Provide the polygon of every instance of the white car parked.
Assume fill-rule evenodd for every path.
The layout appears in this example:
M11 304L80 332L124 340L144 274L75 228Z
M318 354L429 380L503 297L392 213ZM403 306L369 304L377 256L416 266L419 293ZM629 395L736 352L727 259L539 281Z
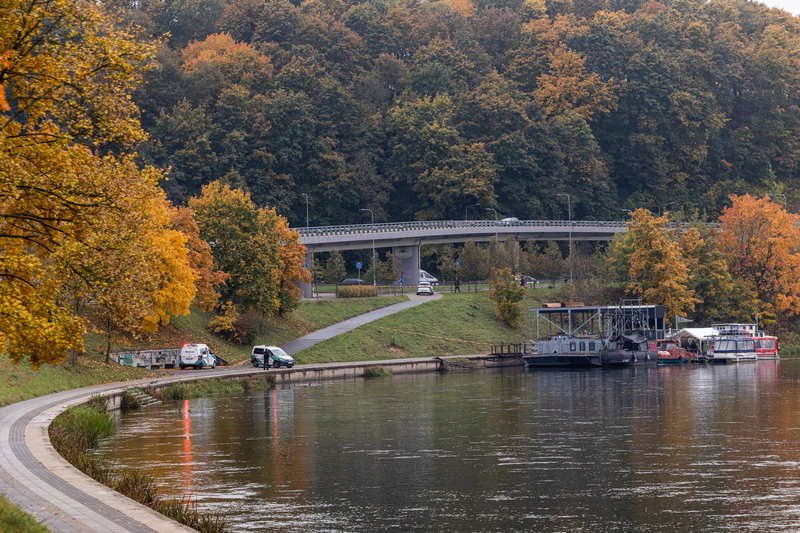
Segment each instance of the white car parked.
M420 281L416 291L416 295L434 295L433 288L432 288L429 282L425 281Z

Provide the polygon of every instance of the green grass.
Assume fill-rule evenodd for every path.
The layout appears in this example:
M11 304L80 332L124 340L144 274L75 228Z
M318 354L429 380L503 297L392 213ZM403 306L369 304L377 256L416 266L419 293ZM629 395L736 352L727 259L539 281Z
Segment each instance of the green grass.
M103 356L98 354L85 355L78 359L78 364L74 367L68 363L61 365L42 365L35 372L26 361L16 366L4 355L0 354L0 406L6 405L56 392L97 384L133 379L157 375L149 370L121 366L115 363L105 364Z
M49 530L35 521L33 517L24 512L18 507L14 505L0 494L0 531L11 533L47 533Z
M445 355L461 355L487 353L491 344L520 342L528 340L527 308L538 306L550 291L544 289L529 292L522 303L523 315L517 328L509 328L494 317L494 301L489 300L487 292L454 294L446 293L441 300L433 301L376 321L295 354L297 363L320 363L342 361L357 361Z
M76 367L68 363L57 365L42 364L35 372L26 361L16 366L4 355L0 354L0 407L35 397L85 386L155 376L158 372L122 366L115 363L105 364L105 340L102 335L91 333L85 337L86 353L78 358ZM382 297L335 300L304 301L294 313L262 323L256 337L256 344L283 344L298 337L357 315L408 299L404 296L387 296ZM112 351L180 346L185 343L205 343L230 362L234 363L249 360L251 346L236 346L221 339L206 331L205 326L212 315L195 309L190 315L175 318L151 338L137 339L120 335L112 335Z

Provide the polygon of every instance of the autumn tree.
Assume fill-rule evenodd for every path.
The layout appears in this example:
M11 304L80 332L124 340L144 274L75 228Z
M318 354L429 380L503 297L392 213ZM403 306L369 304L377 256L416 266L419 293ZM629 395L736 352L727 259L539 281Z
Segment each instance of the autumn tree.
M194 294L194 273L189 269L183 235L171 229L169 210L158 184L162 174L151 167L140 168L126 152L144 138L131 97L132 90L141 80L141 66L152 54L152 48L138 43L134 34L115 28L97 5L87 3L13 2L0 11L0 112L0 271L0 342L15 363L27 356L33 367L63 360L66 349L81 349L85 320L77 314L83 303L119 311L129 329L151 328L168 320L169 315L185 313Z
M800 216L787 212L766 197L759 199L749 195L730 195L732 205L724 210L720 217L721 227L719 242L725 256L731 274L745 282L757 307L760 321L768 325L775 323L780 327L786 327L789 319L800 314L800 228L798 224Z
M299 281L310 281L310 274L303 268L306 247L300 246L297 232L290 230L287 221L271 208L256 208L248 193L217 182L213 182L203 187L201 196L190 199L189 207L194 210L197 224L202 238L210 243L212 247L215 267L230 276L227 282L221 289L222 299L231 301L247 311L255 310L267 316L293 309L299 297Z
M647 209L638 209L632 213L632 221L628 223L627 233L616 243L617 251L613 261L623 263L627 269L628 280L626 289L628 293L650 304L660 304L665 306L666 316L683 315L693 310L697 300L693 291L689 286L689 272L680 247L673 233L665 230L669 220L665 217L656 217Z
M198 276L195 282L196 294L194 304L206 311L212 311L216 306L220 297L219 290L220 286L224 285L229 276L224 272L215 268L210 244L201 238L198 226L194 219L194 213L190 207L179 207L173 211L172 222L172 227L186 236L186 246L189 252L189 264Z

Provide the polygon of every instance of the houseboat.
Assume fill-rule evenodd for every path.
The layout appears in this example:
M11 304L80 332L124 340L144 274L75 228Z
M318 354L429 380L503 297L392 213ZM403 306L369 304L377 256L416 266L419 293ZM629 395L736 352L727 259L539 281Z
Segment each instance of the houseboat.
M536 345L537 353L523 356L526 367L550 367L554 366L575 367L609 366L656 360L655 340L664 334L665 327L663 306L643 305L637 301L624 301L616 306L586 306L572 303L558 304L547 304L543 307L529 309L530 343Z

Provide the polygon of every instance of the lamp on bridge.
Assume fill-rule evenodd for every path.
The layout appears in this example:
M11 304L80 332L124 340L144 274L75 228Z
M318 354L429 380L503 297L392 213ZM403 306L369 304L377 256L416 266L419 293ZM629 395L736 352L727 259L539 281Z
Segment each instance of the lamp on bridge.
M566 196L568 203L569 242L569 252L570 274L570 282L572 285L573 279L573 274L572 251L572 234L571 211L571 198L569 194L565 193L557 193L556 196Z
M373 285L376 286L376 272L377 268L375 254L375 247L374 234L375 230L374 225L374 214L372 210L367 208L363 208L358 211L365 211L370 213L371 217L371 230L373 234L372 245L372 259L373 281Z
M301 193L301 195L305 198L306 206L306 229L308 229L309 225L309 196L305 193Z
M480 206L480 203L474 203L476 204L472 204L465 207L465 221L469 220L468 219L468 211L469 207Z
M770 200L772 196L777 196L782 197L784 210L786 210L786 195L781 193L767 193L767 194L770 198Z

